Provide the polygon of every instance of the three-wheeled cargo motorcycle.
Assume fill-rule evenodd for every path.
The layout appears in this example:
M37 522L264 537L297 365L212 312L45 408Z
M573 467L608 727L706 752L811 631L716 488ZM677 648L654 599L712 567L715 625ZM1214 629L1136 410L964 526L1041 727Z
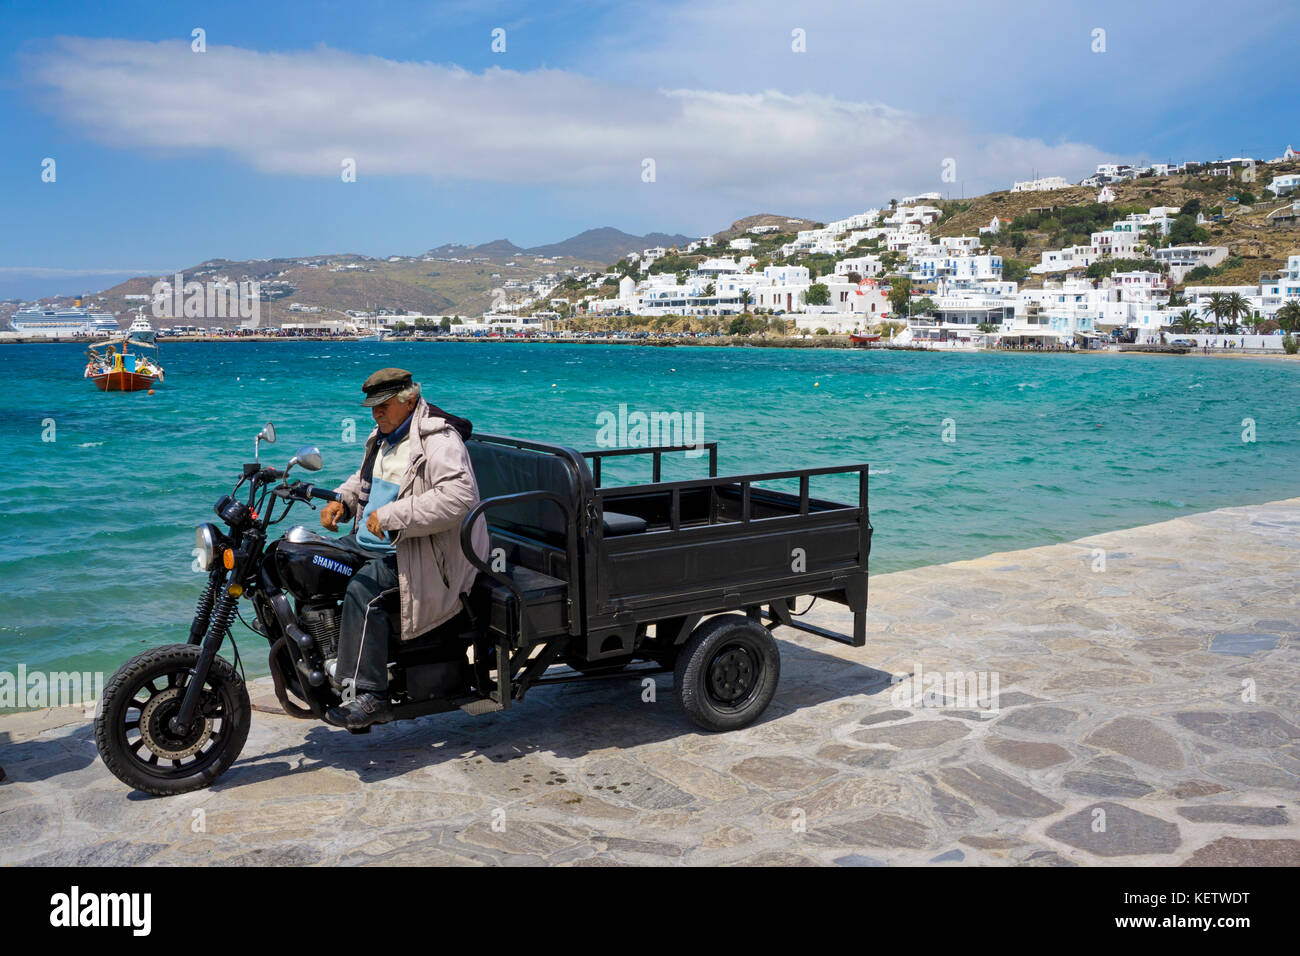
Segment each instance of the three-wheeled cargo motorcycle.
M716 442L578 452L562 445L475 433L466 441L482 498L460 525L460 546L480 573L459 614L431 632L395 647L390 665L392 720L458 710L476 715L507 710L537 686L673 672L675 694L687 716L704 730L723 731L744 727L759 717L775 695L781 660L769 626L788 626L856 646L864 645L870 544L867 464L718 477ZM218 654L245 599L253 611L248 626L269 642L269 672L282 710L296 718L321 720L349 691L333 678L343 597L352 574L370 558L364 553L300 525L275 539L270 531L298 504L337 500L335 493L289 477L292 469L320 470L318 449L304 446L282 471L257 462L259 443L276 438L270 424L255 438L255 461L244 465L238 483L214 507L222 525L204 523L195 530L196 564L208 575L185 643L157 647L132 658L108 682L93 725L97 747L108 769L129 786L155 794L178 794L211 785L238 757L250 728L251 706L241 671ZM846 605L854 617L851 636L799 621L794 600L809 595ZM611 456L649 456L653 470L650 483L602 487L602 466ZM811 478L857 473L858 502L848 505L810 496ZM661 481L663 457L688 450L709 457L707 478ZM473 552L470 532L481 515L487 519L492 550L486 559ZM776 483L798 487L797 493L762 486Z

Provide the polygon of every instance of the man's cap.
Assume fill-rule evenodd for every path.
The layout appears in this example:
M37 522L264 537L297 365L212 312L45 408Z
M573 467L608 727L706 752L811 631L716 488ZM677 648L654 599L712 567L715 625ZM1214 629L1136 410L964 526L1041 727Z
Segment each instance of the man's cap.
M365 397L361 404L365 406L373 406L381 404L412 385L412 373L406 370L395 368L386 368L375 372L366 379L362 386Z

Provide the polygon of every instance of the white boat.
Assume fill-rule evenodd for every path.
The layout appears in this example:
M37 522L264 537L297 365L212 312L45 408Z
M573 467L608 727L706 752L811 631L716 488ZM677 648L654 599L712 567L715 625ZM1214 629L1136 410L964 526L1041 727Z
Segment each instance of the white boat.
M135 318L127 331L128 337L138 341L151 342L155 341L156 331L142 312L138 312Z

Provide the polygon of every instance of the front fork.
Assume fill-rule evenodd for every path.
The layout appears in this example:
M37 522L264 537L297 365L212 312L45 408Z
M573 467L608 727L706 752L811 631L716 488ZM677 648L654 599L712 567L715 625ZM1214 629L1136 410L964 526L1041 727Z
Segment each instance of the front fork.
M236 614L237 598L222 587L224 575L214 572L210 577L207 587L200 597L190 635L189 644L197 644L202 639L200 656L193 671L179 710L169 721L169 729L178 736L186 733L196 714L208 672Z
M192 645L199 644L207 632L211 618L216 596L220 592L224 571L216 570L209 573L208 582L197 603L189 634L188 643Z

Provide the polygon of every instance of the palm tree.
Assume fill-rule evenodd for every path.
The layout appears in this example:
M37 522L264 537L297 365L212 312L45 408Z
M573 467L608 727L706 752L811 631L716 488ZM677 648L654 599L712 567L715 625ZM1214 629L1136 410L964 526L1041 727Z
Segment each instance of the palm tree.
M1171 325L1175 331L1186 332L1194 332L1201 323L1197 315L1193 310L1185 308L1178 313Z
M1214 316L1214 324L1216 333L1222 332L1221 321L1222 317L1227 315L1228 307L1228 298L1225 294L1219 293L1212 293L1209 297L1208 301L1204 308L1205 312Z
M748 307L752 300L752 296L749 290L746 289L741 291L740 299L742 306L742 314L748 315Z
M1251 312L1249 304L1245 298L1239 293L1231 293L1226 295L1225 308L1229 320L1235 324L1238 317L1246 319L1248 323Z
M1280 307L1276 314L1276 318L1284 332L1289 333L1300 331L1300 303L1292 299Z

